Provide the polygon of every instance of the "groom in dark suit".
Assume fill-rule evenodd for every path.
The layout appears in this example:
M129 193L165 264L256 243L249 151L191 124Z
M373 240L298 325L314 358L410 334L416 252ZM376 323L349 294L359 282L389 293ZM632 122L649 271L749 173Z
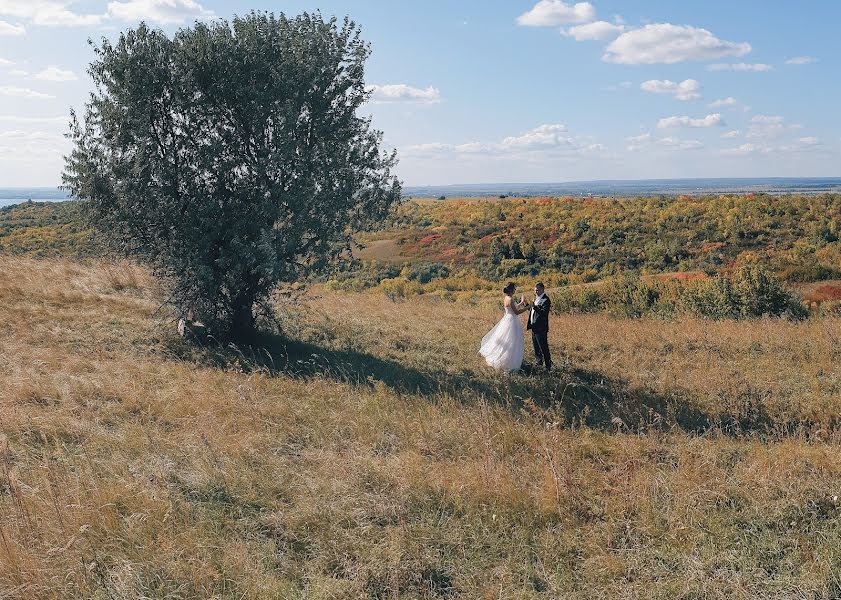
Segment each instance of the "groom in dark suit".
M548 342L549 320L549 316L551 308L551 302L549 298L545 293L545 289L543 283L537 282L534 289L535 299L529 313L529 317L527 325L527 330L531 330L535 355L538 366L544 366L547 371L551 370L552 364Z

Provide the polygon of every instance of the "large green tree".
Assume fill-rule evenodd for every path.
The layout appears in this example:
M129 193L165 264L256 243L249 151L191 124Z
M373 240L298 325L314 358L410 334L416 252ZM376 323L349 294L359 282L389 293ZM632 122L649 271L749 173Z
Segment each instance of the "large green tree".
M391 174L397 155L381 151L381 135L360 112L369 95L364 82L364 65L370 51L353 21L324 20L319 13L294 17L253 12L228 22L197 23L170 37L143 24L120 35L115 44L103 39L88 70L96 86L81 120L74 115L70 136L75 145L65 164L64 183L74 196L86 200L87 213L97 229L120 250L148 261L172 285L172 302L182 311L192 310L217 335L237 338L253 331L256 311L279 282L296 280L336 262L351 251L353 234L382 220L401 196L400 182Z

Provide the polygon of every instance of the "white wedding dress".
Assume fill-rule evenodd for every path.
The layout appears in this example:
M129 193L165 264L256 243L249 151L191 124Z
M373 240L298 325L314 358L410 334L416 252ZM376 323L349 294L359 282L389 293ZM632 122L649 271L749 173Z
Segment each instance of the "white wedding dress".
M519 318L511 307L505 307L505 313L502 318L482 339L479 353L484 357L488 365L498 370L511 371L519 370L522 365L524 354L524 343L523 328Z

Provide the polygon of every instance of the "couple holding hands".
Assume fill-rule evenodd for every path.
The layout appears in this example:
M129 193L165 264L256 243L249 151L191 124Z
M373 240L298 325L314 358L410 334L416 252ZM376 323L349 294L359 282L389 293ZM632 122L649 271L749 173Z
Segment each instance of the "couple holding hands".
M513 283L509 283L503 288L504 298L504 316L482 339L479 353L484 357L488 365L497 370L514 371L521 369L524 355L524 343L523 328L518 316L528 310L527 330L531 330L536 363L550 371L552 364L548 343L549 317L551 302L542 283L538 282L534 288L535 299L531 304L521 296L520 302L514 302L513 297L516 287Z

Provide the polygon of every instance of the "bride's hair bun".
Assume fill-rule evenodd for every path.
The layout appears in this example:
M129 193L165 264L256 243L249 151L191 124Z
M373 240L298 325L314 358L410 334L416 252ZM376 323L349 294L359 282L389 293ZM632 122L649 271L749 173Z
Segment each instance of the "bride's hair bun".
M503 289L503 293L509 295L513 293L515 289L515 285L513 282L509 282Z

